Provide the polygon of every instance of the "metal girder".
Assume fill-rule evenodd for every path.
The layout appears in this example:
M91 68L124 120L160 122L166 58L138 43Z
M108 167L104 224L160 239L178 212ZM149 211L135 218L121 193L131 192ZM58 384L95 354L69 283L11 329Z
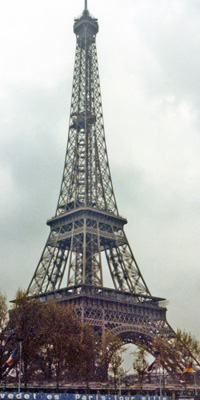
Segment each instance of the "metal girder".
M67 148L61 185L55 217L48 221L51 231L38 265L28 288L28 293L33 294L44 293L61 288L61 284L68 287L81 284L89 284L103 287L103 277L102 254L107 262L107 268L110 272L114 287L118 290L151 295L149 291L132 253L123 229L124 225L127 221L119 215L113 188L109 166L105 137L97 57L95 40L98 29L98 21L90 16L88 10L84 10L82 17L74 21L74 29L77 39L69 127Z

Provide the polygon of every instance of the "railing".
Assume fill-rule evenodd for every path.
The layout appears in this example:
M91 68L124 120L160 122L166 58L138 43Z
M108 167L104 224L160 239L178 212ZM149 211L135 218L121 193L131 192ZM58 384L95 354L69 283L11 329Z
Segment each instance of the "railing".
M145 304L148 306L157 308L158 307L165 307L165 303L161 304L165 299L137 294L122 292L113 289L105 288L89 285L81 285L77 286L69 287L61 289L54 292L45 293L45 295L39 295L41 301L46 301L47 299L64 300L64 298L84 296L85 295L89 297L97 297L103 300L112 300L115 302L125 302L128 304L139 304L143 305Z

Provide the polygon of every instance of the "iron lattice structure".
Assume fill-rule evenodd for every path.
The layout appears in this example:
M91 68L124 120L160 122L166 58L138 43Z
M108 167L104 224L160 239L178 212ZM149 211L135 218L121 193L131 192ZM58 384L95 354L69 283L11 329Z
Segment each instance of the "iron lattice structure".
M66 271L69 271L65 283L69 287L82 284L86 284L103 287L102 255L104 252L115 289L135 293L151 295L139 269L130 247L123 228L127 221L119 215L112 183L108 160L104 129L96 46L95 40L98 29L98 21L91 17L87 9L85 9L81 18L75 20L74 29L77 39L69 128L67 150L61 187L55 217L48 221L51 231L37 268L28 289L29 293L38 294L58 289L60 288Z
M145 342L151 354L153 339L157 334L167 341L173 341L175 334L166 319L166 309L162 302L164 299L152 296L144 280L133 254L124 231L124 226L128 221L119 215L113 188L108 160L104 129L96 46L96 35L98 31L98 20L90 16L85 0L85 8L81 17L74 21L74 31L77 40L69 128L67 149L61 186L55 217L46 222L50 228L50 233L38 265L28 288L28 294L37 297L42 301L52 297L60 302L73 303L79 316L97 329L106 328L119 335L125 343L131 342L135 343L139 340ZM103 282L103 262L112 279L114 289L107 289Z

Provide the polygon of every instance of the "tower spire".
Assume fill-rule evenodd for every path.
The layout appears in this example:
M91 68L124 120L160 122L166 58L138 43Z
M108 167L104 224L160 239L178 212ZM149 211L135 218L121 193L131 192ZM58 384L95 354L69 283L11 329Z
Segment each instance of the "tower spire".
M87 10L87 0L85 0L85 10Z

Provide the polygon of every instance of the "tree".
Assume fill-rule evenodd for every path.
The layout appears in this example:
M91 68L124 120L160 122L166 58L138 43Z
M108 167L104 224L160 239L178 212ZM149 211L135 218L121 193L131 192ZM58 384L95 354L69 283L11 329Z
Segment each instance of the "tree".
M0 293L0 332L2 332L2 331L5 327L7 321L8 315L8 311L7 300L6 296Z
M74 365L71 369L71 379L74 380L84 381L89 388L89 382L93 379L95 374L96 364L98 356L98 336L95 332L92 326L85 324L81 324L81 333L79 342L77 346L77 356Z
M43 344L39 358L40 358L40 366L44 374L45 378L52 380L52 379L56 379L57 389L61 380L71 375L70 371L77 367L78 357L80 353L81 333L81 325L77 318L74 308L66 305L57 303L54 301L49 301L45 306L42 320L43 322L40 331Z
M41 346L41 324L43 312L43 306L38 302L33 299L28 298L25 292L18 290L15 301L12 309L10 313L9 328L15 332L14 342L12 343L12 347L18 343L18 339L23 341L21 358L23 365L23 377L25 385L26 386L34 370L34 364L36 356Z
M108 367L111 359L114 353L124 344L120 338L115 334L108 330L104 330L103 334L99 339L99 354L97 363L98 367L98 379L104 381L108 379Z
M138 380L140 387L141 392L142 390L142 386L144 378L147 372L148 363L146 359L147 355L147 352L146 347L139 342L137 342L137 350L133 352L133 354L135 357L135 359L133 363L133 367L136 371L138 375Z
M109 371L113 376L114 380L114 384L115 390L116 392L117 386L117 377L120 378L125 375L125 372L122 366L123 361L122 354L125 350L122 348L121 348L117 350L112 354L109 365Z
M175 340L176 339L172 338L169 340L164 339L160 336L156 336L154 339L153 344L153 352L154 354L159 353L159 358L164 374L164 370L168 371L168 373L172 376L176 377L182 370L182 364L181 362L179 349L176 346Z
M6 296L0 293L0 379L1 381L4 371L4 367L6 359L7 349L7 345L10 335L8 334L6 334L5 329L7 323L8 317L8 311L7 300Z
M22 291L18 291L12 310L10 314L9 328L15 330L15 340L12 344L13 347L19 337L23 340L22 353L23 379L26 386L29 381L34 376L37 381L44 378L51 382L55 380L58 388L61 380L66 379L70 380L75 375L78 379L83 379L88 383L93 371L97 356L97 336L94 332L93 328L85 324L81 324L77 317L74 307L65 304L61 304L52 300L46 303L42 303L30 298Z
M191 359L195 358L197 363L199 362L200 358L200 345L196 338L189 333L184 332L186 331L177 330L177 332L174 336L174 338L167 340L159 336L155 337L153 343L153 352L159 352L160 356L160 362L162 366L163 370L167 370L170 375L176 377L180 375L187 364L191 362Z
M19 338L23 340L22 353L21 357L23 369L23 378L25 385L33 378L37 381L44 379L51 382L55 380L58 388L62 380L73 380L75 375L77 380L84 380L89 386L89 381L94 377L96 369L96 364L101 365L103 372L106 364L106 370L113 352L122 344L118 337L107 332L102 341L95 332L92 327L81 323L78 319L74 307L61 303L56 302L52 300L46 303L42 303L33 299L28 297L23 291L18 291L13 307L10 314L9 329L15 330L15 337L11 345L12 350Z
M178 329L176 334L175 341L176 348L180 351L184 360L186 365L189 361L190 361L192 357L196 358L197 363L200 363L200 344L198 340L190 332L188 333L179 329Z

